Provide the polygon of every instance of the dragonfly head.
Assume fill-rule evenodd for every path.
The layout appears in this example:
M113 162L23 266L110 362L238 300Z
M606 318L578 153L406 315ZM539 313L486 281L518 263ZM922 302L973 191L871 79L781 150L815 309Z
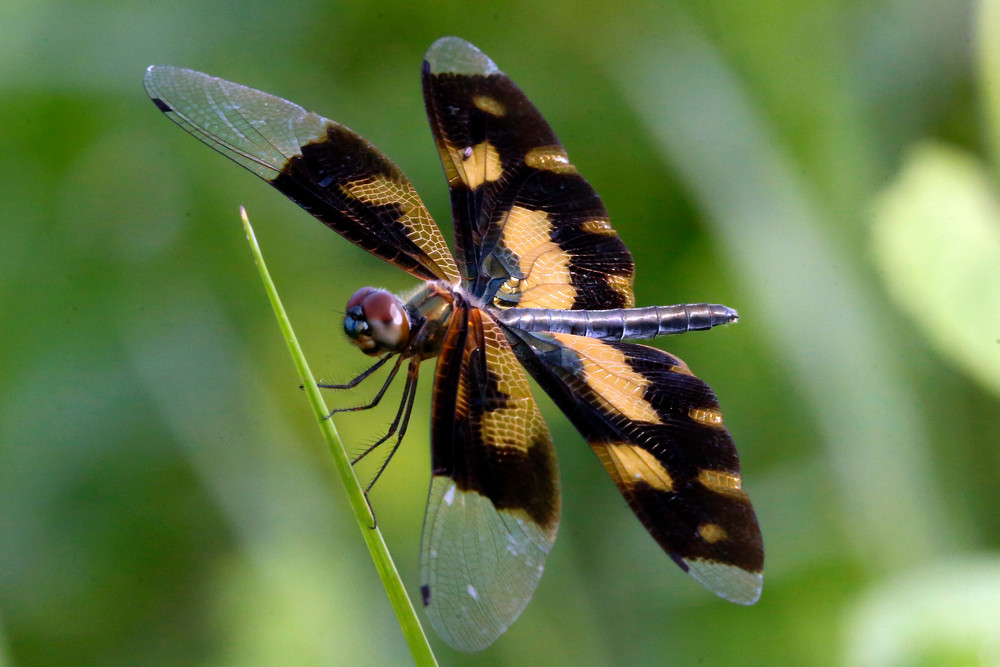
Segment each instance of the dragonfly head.
M364 287L355 292L347 303L344 324L345 333L364 353L373 356L388 352L401 352L409 340L410 327L409 318L401 301L394 295L385 290L368 287Z

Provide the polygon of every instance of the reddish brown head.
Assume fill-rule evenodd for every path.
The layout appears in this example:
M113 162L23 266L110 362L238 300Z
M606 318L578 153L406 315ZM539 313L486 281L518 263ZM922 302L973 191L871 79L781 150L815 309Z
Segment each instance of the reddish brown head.
M374 356L387 352L401 352L408 342L410 329L408 316L400 300L387 291L370 287L364 287L355 292L347 303L344 324L345 331L349 338L366 354Z

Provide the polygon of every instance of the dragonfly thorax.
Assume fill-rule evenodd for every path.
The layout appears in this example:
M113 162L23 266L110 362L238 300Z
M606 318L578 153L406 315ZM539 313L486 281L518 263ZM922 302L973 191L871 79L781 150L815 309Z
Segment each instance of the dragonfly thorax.
M444 281L427 281L403 305L410 319L411 329L411 341L406 353L421 359L433 358L440 354L445 333L451 325L451 321L456 312L456 303L464 301L464 296L456 290L456 286Z

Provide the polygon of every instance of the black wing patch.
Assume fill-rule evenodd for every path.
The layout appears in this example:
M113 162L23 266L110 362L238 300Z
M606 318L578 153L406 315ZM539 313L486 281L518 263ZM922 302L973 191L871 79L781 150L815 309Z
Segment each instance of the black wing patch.
M430 280L441 279L454 283L459 281L457 268L442 235L413 187L400 169L365 139L345 127L276 96L195 71L174 67L150 66L145 75L146 90L158 108L186 131L271 184L314 216L352 242L420 278Z
M507 329L516 353L530 372L586 438L638 518L667 553L688 573L722 598L745 605L757 602L762 586L763 543L750 498L742 488L738 456L732 439L724 425L715 394L679 359L655 348L636 344L602 341L566 334L536 334Z
M463 306L453 316L437 365L434 384L432 442L433 475L421 546L421 591L427 614L438 633L454 647L469 651L484 649L505 631L527 605L538 583L557 532L560 508L559 478L552 442L522 368L498 326L480 310Z
M461 271L472 294L494 305L566 309L631 307L634 303L632 288L634 268L630 253L610 225L607 212L595 191L578 172L543 117L514 83L483 53L466 41L448 36L435 42L424 57L423 80L426 109L450 187L457 254Z

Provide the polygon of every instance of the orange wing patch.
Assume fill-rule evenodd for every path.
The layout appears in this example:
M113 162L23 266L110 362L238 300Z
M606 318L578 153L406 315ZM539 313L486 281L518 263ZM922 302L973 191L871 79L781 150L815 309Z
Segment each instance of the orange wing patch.
M402 212L397 221L405 227L407 236L429 256L442 270L448 282L457 283L460 279L452 255L438 228L410 182L406 180L395 180L382 175L346 182L338 186L342 193L348 197L363 204L374 206L397 205Z
M608 235L609 236L617 236L617 232L615 232L606 218L596 218L585 221L581 225L581 230L588 233Z
M639 446L627 443L605 443L593 442L591 446L605 467L615 480L626 489L632 487L637 483L642 482L659 491L670 492L674 491L674 483L669 473L653 454Z
M721 429L725 428L723 423L723 419L720 410L713 408L695 408L693 407L688 410L688 416L693 420L707 427Z
M551 242L552 225L548 216L544 211L515 206L510 210L502 224L503 230L503 245L518 258L521 270L524 275L530 273L532 265L531 256L538 254L536 249Z
M749 501L746 493L742 488L741 478L739 474L720 470L701 469L698 474L698 481L707 489L721 495L742 499Z
M485 95L477 95L473 97L473 103L475 107L495 117L503 117L506 113L506 106L496 98Z
M648 379L636 371L628 364L624 352L599 340L567 334L553 333L552 336L563 345L578 354L582 368L584 380L593 392L593 396L607 407L633 421L655 424L661 423L661 418L655 409L643 396L645 389L650 383Z
M706 523L698 526L698 534L706 543L713 544L728 539L728 536L724 528L718 524L714 523Z
M470 190L475 190L485 183L497 181L503 173L503 168L499 152L489 141L483 141L475 145L459 149L443 140L438 147L450 186L454 187L463 184Z
M615 274L608 274L606 281L609 288L622 296L623 302L623 308L631 308L635 306L635 301L633 289L634 278L630 275L627 276Z
M530 149L526 154L524 160L526 165L533 168L561 174L577 173L577 169L570 161L564 148L559 145L545 145Z
M497 391L506 397L507 405L503 408L484 411L481 418L481 433L482 441L497 447L517 450L526 455L531 446L550 446L547 428L537 404L530 393L530 388L521 366L503 334L493 320L481 316L481 311L473 311L483 334L483 350L486 356L487 365L494 374Z
M508 213L502 225L502 243L511 261L515 265L521 277L510 278L499 290L505 294L519 294L518 307L569 309L577 298L577 290L572 284L572 276L570 270L570 256L551 239L552 226L551 219L544 211L515 206Z

